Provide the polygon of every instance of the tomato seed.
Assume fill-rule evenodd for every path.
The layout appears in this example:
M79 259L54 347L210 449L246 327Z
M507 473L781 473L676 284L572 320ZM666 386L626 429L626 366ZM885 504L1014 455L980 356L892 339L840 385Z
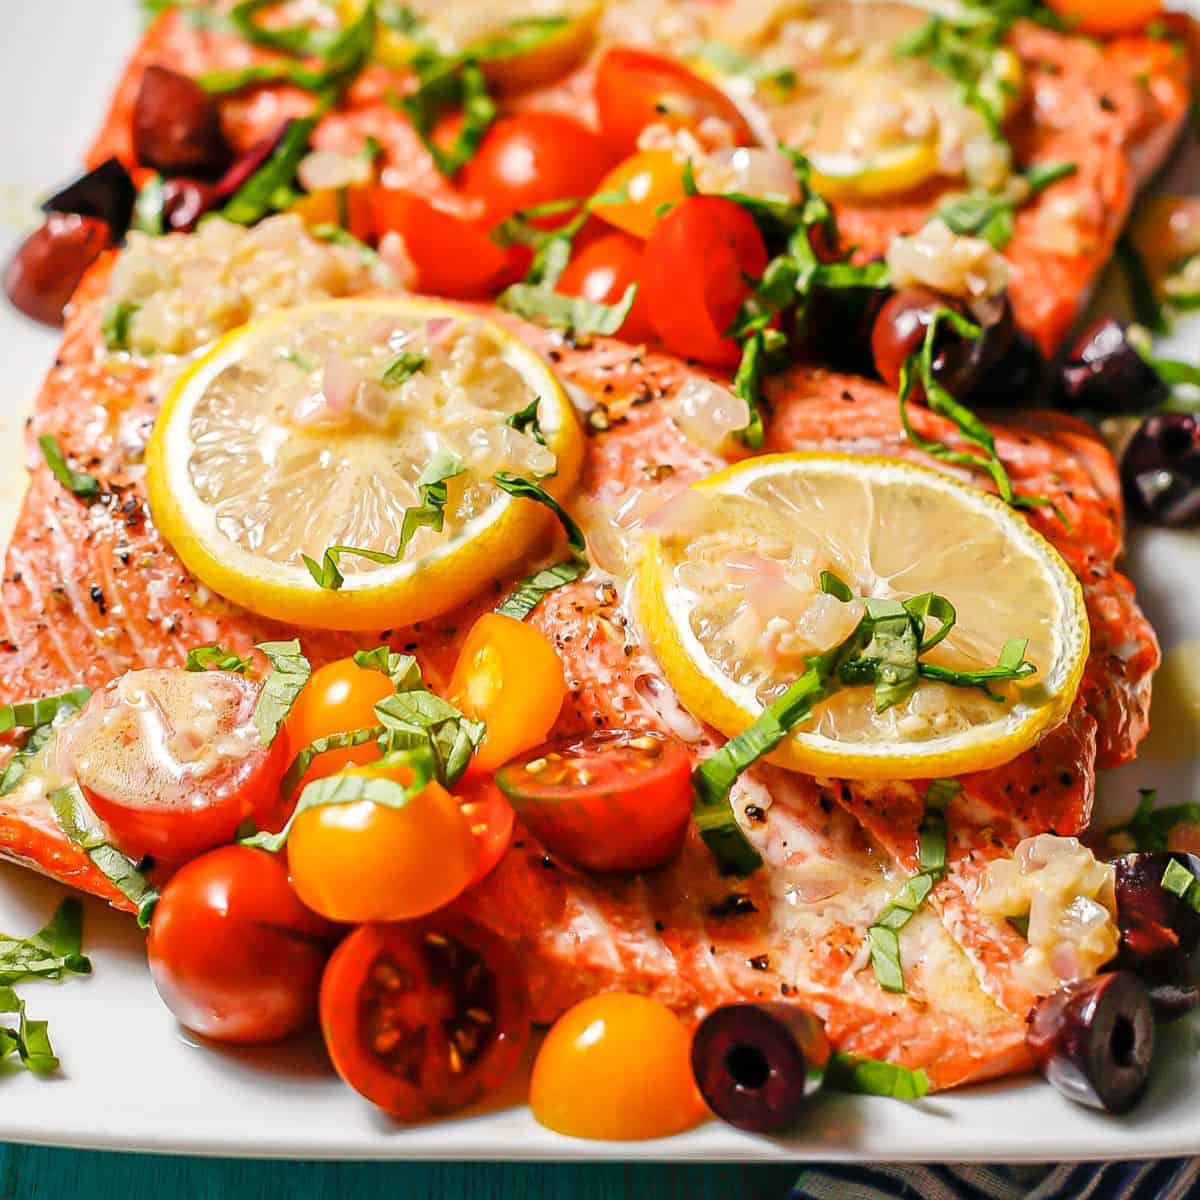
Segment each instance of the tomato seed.
M452 1071L456 1074L462 1073L463 1065L462 1059L456 1046L451 1042L448 1048L449 1064Z
M542 757L530 761L525 766L526 772L533 774L538 773L545 769L548 764L546 758Z
M468 1008L465 1014L469 1019L477 1024L484 1025L490 1024L492 1020L492 1015L488 1012L479 1008Z

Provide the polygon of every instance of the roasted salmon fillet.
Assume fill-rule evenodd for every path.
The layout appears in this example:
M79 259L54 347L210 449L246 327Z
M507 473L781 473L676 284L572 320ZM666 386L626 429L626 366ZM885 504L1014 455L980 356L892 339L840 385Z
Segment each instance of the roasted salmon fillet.
M1083 579L1093 626L1093 648L1085 685L1069 718L1029 753L1000 769L967 778L948 815L951 837L948 874L905 934L911 977L906 995L881 992L863 954L865 931L913 863L923 784L862 785L807 778L764 765L750 770L735 791L735 806L768 865L743 885L723 878L695 834L676 863L648 877L619 882L585 875L557 862L521 828L500 868L459 902L519 946L531 979L536 1016L545 1021L590 991L618 987L655 994L690 1017L732 997L783 997L812 1007L844 1050L926 1069L938 1087L1025 1068L1024 1017L1031 997L1011 972L1024 944L1003 921L983 917L972 903L986 862L1032 832L1078 833L1089 818L1095 767L1128 759L1144 732L1157 644L1114 560L1122 547L1120 501L1111 458L1087 427L1064 416L1028 414L995 425L999 452L1018 487L1045 493L1063 509L1070 526L1040 510L1031 517ZM98 311L110 264L101 263L78 291L60 357L49 374L29 429L32 484L6 560L3 588L7 628L0 659L0 693L16 698L54 693L83 682L95 687L130 667L181 664L189 646L216 641L244 653L258 640L294 634L230 606L193 581L155 530L146 508L139 461L159 403L154 372L99 355ZM721 464L686 440L670 417L673 395L692 372L667 356L602 339L584 347L501 314L500 319L551 361L582 404L605 412L590 437L576 508L589 527L610 529L615 543L593 549L600 566L590 577L549 595L532 618L559 649L571 690L557 732L609 725L660 729L684 737L699 760L720 741L679 708L604 567L622 554L614 509L635 499L654 505ZM879 385L801 366L773 380L770 449L829 449L918 457L900 430L895 396ZM0 848L11 857L123 905L105 878L66 840L40 791L31 784L0 800ZM318 664L383 639L416 655L432 687L444 685L467 628L512 582L501 580L465 609L425 625L360 637L299 631L305 652ZM103 497L90 505L60 487L33 448L44 432L102 482ZM953 431L925 410L916 411L920 430L953 440Z

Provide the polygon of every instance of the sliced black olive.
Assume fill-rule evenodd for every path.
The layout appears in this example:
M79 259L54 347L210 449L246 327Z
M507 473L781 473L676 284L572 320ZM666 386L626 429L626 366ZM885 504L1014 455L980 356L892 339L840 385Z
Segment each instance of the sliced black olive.
M43 212L73 214L99 219L107 225L112 240L115 244L123 239L131 221L137 191L128 172L116 157L111 157L52 196L42 204Z
M1156 1031L1150 998L1144 985L1129 971L1116 971L1066 985L1039 1002L1030 1015L1026 1042L1039 1069L1054 1087L1077 1103L1115 1113L1127 1112L1139 1102L1147 1087Z
M163 185L163 221L165 230L172 232L191 232L201 217L213 209L217 201L216 191L213 186L191 179L176 178L165 181Z
M833 369L860 374L871 353L871 336L879 312L891 294L888 290L875 288L825 288L818 286L812 290L794 343L801 354Z
M805 1102L820 1087L831 1051L819 1019L799 1007L784 1003L736 1004L716 1009L703 1020L694 1033L691 1054L692 1070L702 1096L716 1115L735 1127L755 1132L778 1133L794 1127Z
M1048 365L1036 340L1022 330L1015 329L1008 351L988 368L970 395L971 403L984 406L1025 407L1036 406L1043 401L1048 390Z
M1150 955L1130 953L1124 946L1114 965L1117 969L1129 969L1141 980L1149 995L1155 1018L1161 1023L1170 1023L1190 1013L1200 1002L1200 991L1189 956L1178 948L1169 947Z
M4 292L16 308L34 320L53 326L62 324L64 309L88 267L97 259L109 243L109 228L101 221L89 217L55 212L49 215L43 225L26 239L17 250L4 271L3 280Z
M192 79L166 67L151 65L145 69L132 114L134 152L139 162L168 175L180 174L211 178L219 175L230 163L231 153L221 128L218 109L211 95Z
M1190 527L1200 523L1200 413L1164 412L1147 417L1125 447L1121 461L1121 472L1126 498L1131 508L1145 520L1172 528Z
M1125 951L1149 957L1163 950L1176 948L1189 956L1200 944L1200 915L1187 900L1162 886L1168 867L1174 861L1195 876L1200 876L1200 857L1182 852L1136 852L1116 859L1114 863L1117 918Z
M1168 395L1168 388L1128 340L1124 326L1111 316L1093 322L1070 346L1061 370L1061 389L1065 407L1111 413L1140 411L1162 403Z

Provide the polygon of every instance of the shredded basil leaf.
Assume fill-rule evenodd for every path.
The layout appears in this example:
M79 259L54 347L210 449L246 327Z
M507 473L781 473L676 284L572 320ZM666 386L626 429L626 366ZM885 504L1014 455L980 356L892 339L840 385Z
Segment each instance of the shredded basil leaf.
M190 648L186 654L185 669L192 672L204 671L210 668L241 674L245 674L253 664L251 659L243 657L216 644L212 644Z
M0 706L0 734L6 733L15 728L35 729L48 725L63 711L73 712L80 710L90 697L90 689L81 686L57 695Z
M518 498L532 500L545 506L557 517L566 536L568 545L576 555L586 555L586 542L583 532L577 523L555 498L536 482L508 471L500 471L493 474L493 482L508 494Z
M134 206L132 228L149 236L161 236L164 232L164 179L157 173L153 173L147 179L137 194Z
M535 441L544 446L547 444L540 426L539 412L540 404L540 397L535 397L527 406L513 413L506 419L505 424L520 433L528 433Z
M1171 859L1168 863L1161 880L1161 887L1188 903L1195 910L1200 913L1200 881L1191 870L1176 859Z
M379 671L388 676L397 690L410 690L422 686L422 677L417 661L413 655L396 653L384 644L369 651L359 650L354 653L353 660L361 668Z
M578 333L613 335L618 331L632 309L638 290L638 284L630 284L616 304L610 305L556 292L541 284L517 283L506 288L496 300L497 305L521 317Z
M71 896L63 899L48 923L39 931L25 938L0 933L0 985L10 986L31 978L60 979L69 974L91 974L92 968L90 960L82 954L82 906L78 898Z
M420 82L416 91L408 95L392 98L392 104L407 115L441 174L451 178L472 158L497 115L497 106L488 91L483 73L473 59L434 57L430 62L418 63ZM447 149L432 138L435 128L442 115L451 109L460 107L463 115L462 123L453 143Z
M238 190L221 210L221 214L226 220L243 225L255 224L270 212L289 207L295 195L293 190L298 164L307 152L312 131L318 121L318 112L306 117L292 120L270 157Z
M1188 803L1160 808L1156 808L1157 794L1156 789L1139 789L1139 803L1133 816L1127 823L1110 829L1107 836L1111 839L1128 838L1136 851L1167 851L1170 832L1178 825L1195 823L1200 824L1200 803Z
M254 18L259 11L276 6L279 0L241 0L229 12L229 21L245 41L264 48L279 50L292 55L325 58L331 55L333 48L344 35L344 31L301 24L284 27L272 27L259 24Z
M73 784L50 792L49 799L58 821L68 839L85 850L92 862L136 908L138 924L143 928L148 927L154 907L159 897L155 888L132 860L109 842L77 785Z
M384 731L380 724L351 731L331 734L316 739L301 749L293 759L281 782L280 793L285 802L290 799L314 760L331 749L344 749L364 744L379 737Z
M822 593L833 597L844 603L850 603L854 598L853 593L847 584L833 572L824 569L819 575L819 585Z
M934 779L926 790L924 812L919 833L919 864L922 871L940 875L945 869L947 847L945 813L950 800L961 792L961 784L955 779Z
M47 1022L29 1020L26 1015L25 1004L9 986L0 986L0 1013L18 1015L17 1029L0 1025L0 1060L6 1059L15 1052L22 1066L36 1074L48 1074L58 1069L60 1060L54 1055L47 1031Z
M52 474L61 485L78 497L93 498L100 494L100 484L96 477L89 473L77 471L71 468L55 436L48 434L38 437L38 444Z
M304 788L296 807L284 828L278 833L260 832L243 839L241 844L278 853L286 845L294 822L301 813L315 807L366 801L389 808L401 809L435 778L435 764L427 750L418 749L390 753L372 766L381 771L403 765L410 768L414 778L406 787L381 774L336 774L313 781Z
M1006 195L977 189L949 199L937 209L936 213L955 234L984 238L997 250L1004 250L1013 237L1015 212L1023 202ZM1033 163L1022 176L1028 186L1027 200L1060 180L1076 173L1078 167L1073 162Z
M386 367L381 376L381 382L388 388L397 387L422 369L427 361L425 356L416 352L404 351Z
M572 557L544 568L520 581L495 611L500 614L524 621L535 609L546 594L565 585L576 581L584 575L590 566L585 557Z
M311 665L303 653L298 640L266 642L255 645L267 658L271 667L263 682L253 715L253 721L264 745L271 745L301 690L311 675Z
M101 321L100 330L106 349L111 350L129 350L130 322L140 306L136 304L123 301L112 306L105 313Z
M918 1100L929 1092L929 1077L923 1069L911 1070L891 1063L835 1052L826 1067L825 1084L831 1090L906 1100Z
M905 993L905 985L900 953L898 933L892 928L881 923L868 928L868 937L872 968L876 979L882 989L892 993Z

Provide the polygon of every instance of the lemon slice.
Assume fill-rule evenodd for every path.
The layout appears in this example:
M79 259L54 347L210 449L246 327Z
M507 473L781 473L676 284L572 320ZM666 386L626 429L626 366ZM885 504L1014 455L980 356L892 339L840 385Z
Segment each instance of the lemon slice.
M378 298L338 300L283 310L228 334L174 382L147 448L147 484L153 520L190 571L216 593L254 612L304 627L374 630L410 624L454 608L519 558L545 530L550 516L544 506L508 495L491 481L500 469L540 480L548 491L562 497L578 477L583 438L569 400L547 364L502 328L463 311L432 302ZM422 505L422 474L439 462L463 467L445 482L444 528L418 527L397 562L383 562L345 553L339 563L344 580L336 590L318 585L302 556L321 562L328 547L349 546L388 555L400 548L406 510ZM544 446L519 414L535 401Z
M925 678L904 701L879 714L871 687L846 687L831 697L771 757L782 766L813 775L865 779L926 778L988 768L1013 759L1065 716L1076 694L1088 653L1089 627L1080 584L1054 548L997 498L930 469L883 459L796 454L749 458L692 486L655 520L637 576L638 611L654 652L685 708L731 738L744 730L805 668L805 658L843 642L862 616L863 600L845 603L821 592L820 573L829 570L848 584L854 596L904 600L930 591L946 596L957 609L957 625L922 659L959 672L994 666L1006 639L1029 638L1025 657L1038 668L1030 680L1002 685L1003 704L976 688L961 688Z
M807 154L813 169L811 179L813 187L820 193L834 200L862 198L866 199L896 194L910 190L938 174L938 152L936 139L925 140L904 144L866 156L844 151L825 152L819 149L808 149Z

